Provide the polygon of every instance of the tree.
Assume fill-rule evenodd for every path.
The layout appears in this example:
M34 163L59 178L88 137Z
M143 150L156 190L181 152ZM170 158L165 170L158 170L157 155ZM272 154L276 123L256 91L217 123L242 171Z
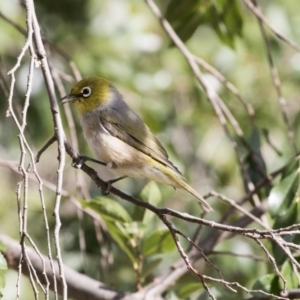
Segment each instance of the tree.
M2 93L1 112L9 118L2 121L1 146L2 203L7 205L1 213L1 231L0 282L4 297L47 299L96 299L273 299L291 299L299 297L298 284L298 226L298 119L299 110L297 104L299 46L291 40L298 38L295 15L299 4L276 1L267 4L249 0L237 1L184 1L172 0L158 5L153 1L104 1L100 3L89 1L37 1L25 0L22 7L8 2L0 5L2 33L1 85ZM209 201L215 211L208 214L202 213L197 201L185 193L151 182L135 179L127 179L113 186L109 195L101 195L107 188L106 180L110 177L106 168L87 162L78 171L71 167L71 161L79 163L78 153L92 156L83 139L78 119L69 106L59 106L58 99L67 94L71 86L82 77L81 72L85 76L100 75L116 83L130 105L158 135L175 163L186 174L189 183ZM6 263L8 268L16 270L15 279L4 282ZM20 284L25 281L23 274L30 279L24 289Z

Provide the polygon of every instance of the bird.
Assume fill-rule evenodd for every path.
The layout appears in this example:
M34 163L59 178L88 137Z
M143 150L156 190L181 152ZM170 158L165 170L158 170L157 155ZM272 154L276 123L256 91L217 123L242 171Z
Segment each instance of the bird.
M140 177L145 178L177 188L183 189L198 199L204 211L208 212L213 210L206 200L187 184L186 180L176 166L171 162L165 149L149 128L142 120L127 104L120 93L114 85L106 79L99 77L88 77L77 82L72 88L70 93L61 99L62 104L69 102L74 104L81 117L81 123L85 139L96 157L102 162L114 173L122 178L127 177Z

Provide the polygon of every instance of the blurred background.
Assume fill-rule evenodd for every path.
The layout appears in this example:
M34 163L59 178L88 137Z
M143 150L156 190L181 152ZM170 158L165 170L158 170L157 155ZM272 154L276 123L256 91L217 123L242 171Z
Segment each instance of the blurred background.
M235 200L245 195L245 189L235 152L203 90L193 75L183 56L172 43L144 1L97 0L36 0L34 2L41 27L42 36L51 43L45 43L51 68L60 74L67 94L75 81L68 63L69 58L75 63L82 77L95 76L103 77L114 83L130 106L138 113L166 148L172 161L182 171L190 185L203 195L213 190ZM236 86L246 103L251 104L255 112L255 127L244 106L212 75L203 70L205 79L222 98L239 123L249 143L259 149L268 174L284 165L296 152L288 139L285 125L270 74L265 47L257 21L242 1L234 1L234 9L227 19L225 10L225 30L215 24L214 14L209 11L210 1L196 1L203 17L200 22L189 16L190 0L177 11L173 6L180 5L175 1L156 1L191 51L214 67ZM60 237L64 264L120 290L131 291L136 289L138 276L134 266L134 259L127 253L144 252L142 283L146 284L180 258L170 238L161 254L154 249L143 250L148 237L165 228L153 215L145 222L144 212L121 200L117 200L131 218L127 234L133 241L126 251L114 238L113 234L100 229L103 241L100 246L94 222L91 217L84 214L79 218L77 207L67 198L63 198L61 209L62 227ZM300 54L266 30L272 55L282 83L282 92L287 102L286 108L289 121L295 134L295 143L299 148L299 102ZM53 123L46 90L40 68L36 67L27 119L26 136L35 154L53 134ZM175 191L169 187L139 179L125 179L115 186L134 196L145 199L154 198L153 203L197 215L201 213L196 201L184 191ZM273 0L269 1L258 1L263 13L273 27L296 43L300 44L300 1ZM15 191L21 176L3 164L0 167L0 184L1 196L0 227L2 232L19 240L19 229ZM214 256L213 260L227 280L237 281L250 288L257 278L267 273L271 266L243 258L234 258ZM26 38L1 16L0 21L0 51L2 80L7 88L11 82L6 73L13 67ZM0 151L1 161L19 163L20 155L18 135L19 131L11 117L6 117L7 105L7 95L2 87L0 91ZM28 230L42 252L47 253L44 224L37 185L31 181L29 191ZM26 54L16 74L16 85L13 102L16 113L20 119L26 88L30 54ZM87 176L71 167L71 159L67 156L64 179L64 189L78 198L75 181L77 171L81 174L92 198L101 197L101 192ZM47 182L56 183L57 147L53 144L42 156L37 166L40 176ZM198 279L187 273L176 286L165 294L166 299L198 299L203 292L199 286L187 292L183 290L187 283L197 283ZM26 29L25 11L18 1L0 1L0 13ZM257 246L238 237L219 244L217 250L234 251L255 255ZM15 297L16 271L7 271L3 300ZM78 116L73 110L80 153L93 156L83 137ZM44 187L44 192L50 229L54 227L52 212L54 204L54 191ZM216 211L208 217L218 221L230 206L213 199L209 201ZM32 297L32 290L24 276L22 280L22 294L25 300ZM60 106L66 136L70 141L70 132L64 108ZM109 179L113 176L102 167L93 165L102 179ZM190 236L197 226L174 222ZM247 160L247 152L236 138L241 159ZM85 252L80 245L79 232L84 236ZM208 274L216 274L211 270L200 265L199 269ZM222 299L232 299L220 288L215 294L223 292ZM57 89L57 98L62 96Z

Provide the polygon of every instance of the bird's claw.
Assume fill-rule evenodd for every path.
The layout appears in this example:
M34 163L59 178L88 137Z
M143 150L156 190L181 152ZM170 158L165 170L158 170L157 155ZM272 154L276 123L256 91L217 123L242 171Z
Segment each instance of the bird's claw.
M112 187L112 185L110 181L106 181L106 187L104 188L102 188L102 194L106 196L109 194Z
M81 169L83 164L85 163L86 159L84 156L78 156L77 158L73 158L72 165L71 163L72 167L79 169Z
M92 158L87 156L79 155L76 157L78 158L74 158L72 164L72 165L74 168L81 169L83 164L88 161L89 161L102 165L106 166L107 164L103 162Z
M112 184L121 180L127 177L128 176L123 176L110 180L106 181L106 186L105 190L103 187L102 190L102 194L104 195L108 195L110 193L112 186Z

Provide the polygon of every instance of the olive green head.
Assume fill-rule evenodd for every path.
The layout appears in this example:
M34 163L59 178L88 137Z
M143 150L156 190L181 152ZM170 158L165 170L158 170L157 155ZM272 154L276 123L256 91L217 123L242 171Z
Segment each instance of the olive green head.
M79 113L83 114L107 103L108 103L111 98L111 83L103 78L97 77L91 77L84 79L75 84L71 90L70 94L65 96L61 100L63 104L67 102L73 102Z

